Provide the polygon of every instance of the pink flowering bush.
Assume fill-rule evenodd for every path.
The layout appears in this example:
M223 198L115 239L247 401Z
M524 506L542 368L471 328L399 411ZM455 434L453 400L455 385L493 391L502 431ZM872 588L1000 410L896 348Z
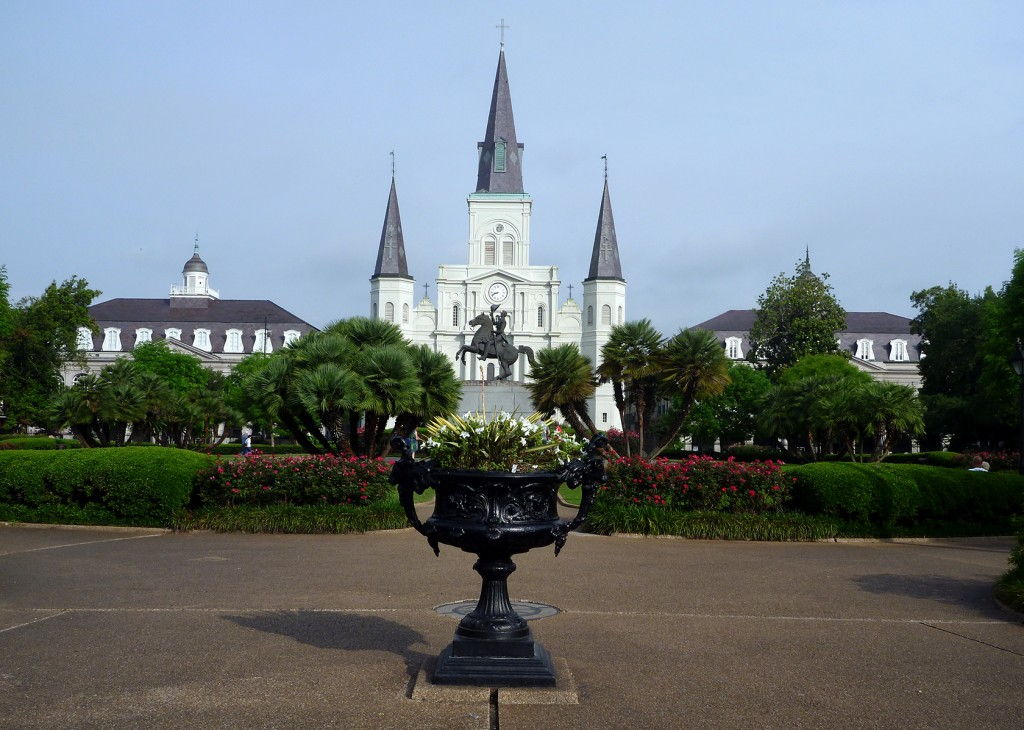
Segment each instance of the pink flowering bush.
M608 481L599 492L599 500L619 504L648 504L672 509L756 513L780 510L788 500L793 479L782 473L781 463L772 460L742 463L732 460L718 461L706 456L693 455L681 462L671 462L665 459L648 460L638 457L613 459L607 462Z
M1018 451L1014 450L1001 450L997 451L968 451L964 452L964 462L966 466L971 466L974 458L978 457L983 461L988 462L992 471L1009 470L1016 470L1018 465Z
M387 479L392 467L381 458L342 457L331 454L275 458L254 451L239 459L219 460L198 475L198 495L203 505L340 504L363 505L380 501L390 494L392 489Z

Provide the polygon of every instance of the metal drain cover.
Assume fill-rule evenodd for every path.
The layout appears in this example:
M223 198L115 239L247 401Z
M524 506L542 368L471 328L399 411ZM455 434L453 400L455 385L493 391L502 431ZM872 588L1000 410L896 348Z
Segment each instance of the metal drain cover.
M512 600L511 604L514 610L524 619L528 621L549 617L560 613L560 609L551 605L527 601L518 601ZM460 618L469 614L477 605L477 600L465 600L457 602L438 605L433 609L440 614Z

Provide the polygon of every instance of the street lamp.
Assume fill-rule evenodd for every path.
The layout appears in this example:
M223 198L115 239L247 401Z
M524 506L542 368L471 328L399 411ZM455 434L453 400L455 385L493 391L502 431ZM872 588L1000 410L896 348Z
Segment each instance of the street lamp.
M1010 363L1019 379L1020 406L1019 411L1021 419L1018 449L1018 472L1024 476L1024 347L1021 342L1020 338L1017 338L1014 352L1010 359Z

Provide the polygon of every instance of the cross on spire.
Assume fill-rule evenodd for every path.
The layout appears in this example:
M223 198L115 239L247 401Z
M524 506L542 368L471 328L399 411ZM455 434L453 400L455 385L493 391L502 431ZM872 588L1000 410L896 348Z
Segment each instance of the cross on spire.
M606 182L608 178L608 165L607 154L603 154L601 158L604 164L604 178Z
M425 289L424 297L425 299L429 299L429 290L430 284L428 283L424 283L424 291Z
M510 26L505 25L503 17L498 25L494 26L500 30L500 47L503 49L505 41L504 40L505 30L510 28Z
M572 294L573 286L571 283L568 285L569 293L569 299L572 299Z
M392 178L396 177L395 176L395 153L393 149L390 152Z

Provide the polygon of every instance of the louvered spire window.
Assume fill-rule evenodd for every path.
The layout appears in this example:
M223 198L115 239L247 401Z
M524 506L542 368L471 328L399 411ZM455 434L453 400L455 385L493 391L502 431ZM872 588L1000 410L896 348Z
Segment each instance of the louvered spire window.
M503 140L498 140L495 144L494 150L493 169L494 172L506 172L506 142Z

